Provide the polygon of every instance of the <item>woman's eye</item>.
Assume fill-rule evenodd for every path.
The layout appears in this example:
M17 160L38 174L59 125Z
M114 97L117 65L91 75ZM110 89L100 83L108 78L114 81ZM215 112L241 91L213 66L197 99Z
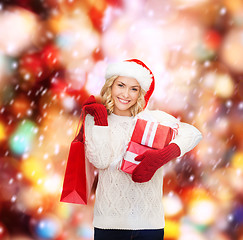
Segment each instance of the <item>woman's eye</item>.
M138 91L138 89L136 88L132 88L133 91Z
M123 87L123 84L118 84L119 87Z

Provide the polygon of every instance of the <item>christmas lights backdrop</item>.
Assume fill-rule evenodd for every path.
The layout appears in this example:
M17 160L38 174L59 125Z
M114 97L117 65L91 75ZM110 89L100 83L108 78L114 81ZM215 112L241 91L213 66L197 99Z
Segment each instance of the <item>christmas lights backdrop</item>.
M203 139L195 149L183 157L166 165L164 183L164 201L166 222L165 239L194 240L243 240L243 139L242 135L243 101L243 2L239 0L106 0L1 0L0 5L0 239L13 240L49 239L58 240L92 239L92 212L95 195L87 206L59 203L64 172L70 144L75 134L83 101L92 93L97 97L104 82L104 72L108 62L133 58L141 59L152 69L156 80L156 88L148 108L164 110L184 121L194 125L203 133Z

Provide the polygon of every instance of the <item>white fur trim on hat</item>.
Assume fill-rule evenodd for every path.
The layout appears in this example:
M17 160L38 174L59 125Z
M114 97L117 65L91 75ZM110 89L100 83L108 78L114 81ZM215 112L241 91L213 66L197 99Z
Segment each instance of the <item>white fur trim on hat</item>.
M137 80L142 88L143 89L147 92L152 82L152 78L149 70L141 65L134 62L129 62L123 61L125 62L121 62L113 63L109 64L106 71L105 78L106 80L113 76L117 75L118 76L122 76L134 78Z

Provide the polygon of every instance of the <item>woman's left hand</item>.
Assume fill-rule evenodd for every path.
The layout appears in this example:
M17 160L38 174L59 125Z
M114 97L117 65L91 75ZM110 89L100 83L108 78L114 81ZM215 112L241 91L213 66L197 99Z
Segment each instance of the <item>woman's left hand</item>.
M132 178L134 182L138 182L140 183L149 181L153 176L156 171L162 166L171 160L179 156L180 156L180 149L177 144L173 143L170 144L164 148L159 150L149 150L140 155L135 158L136 161L141 161L141 162L134 170L132 174Z

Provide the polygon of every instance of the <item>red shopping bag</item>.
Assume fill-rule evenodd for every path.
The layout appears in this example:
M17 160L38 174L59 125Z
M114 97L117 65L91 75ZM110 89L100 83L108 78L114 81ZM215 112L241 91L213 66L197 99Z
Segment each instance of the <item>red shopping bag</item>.
M71 143L68 158L64 179L62 192L60 201L63 202L80 204L84 204L86 205L90 196L93 183L95 179L95 169L93 165L89 161L85 159L84 132L84 120L78 135L74 139ZM79 125L76 132L77 133Z

